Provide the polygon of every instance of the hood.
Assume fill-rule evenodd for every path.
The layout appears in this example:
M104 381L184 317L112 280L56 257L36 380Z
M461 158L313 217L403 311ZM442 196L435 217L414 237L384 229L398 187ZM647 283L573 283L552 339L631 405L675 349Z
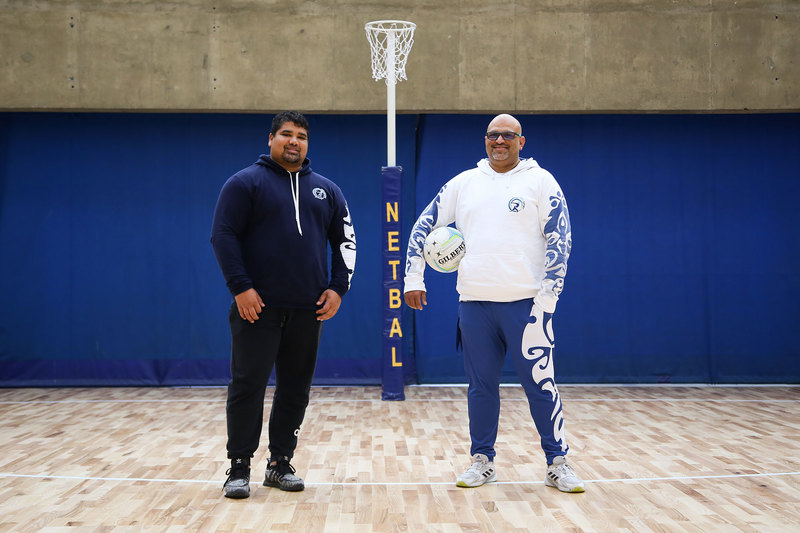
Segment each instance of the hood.
M484 174L491 176L508 176L534 168L540 168L537 162L531 158L522 158L516 167L504 173L498 173L489 164L488 158L484 158L477 163L478 169Z

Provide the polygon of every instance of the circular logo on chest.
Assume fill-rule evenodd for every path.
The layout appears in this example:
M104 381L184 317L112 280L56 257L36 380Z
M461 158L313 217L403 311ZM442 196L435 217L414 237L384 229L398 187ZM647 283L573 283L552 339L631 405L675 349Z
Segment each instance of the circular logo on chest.
M508 203L508 208L510 212L515 213L522 211L525 207L525 202L521 198L515 197L510 199Z

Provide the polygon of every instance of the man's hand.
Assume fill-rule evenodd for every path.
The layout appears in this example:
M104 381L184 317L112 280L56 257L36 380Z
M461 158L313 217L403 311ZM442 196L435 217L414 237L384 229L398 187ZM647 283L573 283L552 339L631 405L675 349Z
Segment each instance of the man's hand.
M322 321L330 319L337 313L341 303L341 296L335 291L331 289L326 289L315 304L323 306L316 311L318 321Z
M405 293L404 297L407 305L412 308L418 310L422 310L424 305L427 305L426 296L426 292L419 290L413 290Z
M235 296L235 301L236 301L239 313L242 319L246 320L252 323L260 317L258 315L265 306L265 305L256 290L251 288Z

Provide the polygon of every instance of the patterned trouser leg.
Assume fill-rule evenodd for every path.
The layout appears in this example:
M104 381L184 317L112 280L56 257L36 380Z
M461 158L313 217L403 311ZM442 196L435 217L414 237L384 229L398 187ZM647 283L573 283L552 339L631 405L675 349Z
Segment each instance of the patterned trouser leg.
M541 444L549 465L555 456L567 454L568 448L566 438L561 400L554 377L554 338L552 320L553 315L545 312L531 303L529 310L529 319L522 336L518 351L513 358L522 385L527 395L531 414L541 438Z

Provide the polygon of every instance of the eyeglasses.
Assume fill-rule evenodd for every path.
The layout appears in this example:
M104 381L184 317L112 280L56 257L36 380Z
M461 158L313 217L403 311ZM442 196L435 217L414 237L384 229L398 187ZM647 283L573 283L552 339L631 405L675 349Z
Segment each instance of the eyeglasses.
M521 134L511 131L498 132L496 131L491 131L486 133L487 139L494 141L498 140L501 135L505 141L512 141L517 137L521 137Z

